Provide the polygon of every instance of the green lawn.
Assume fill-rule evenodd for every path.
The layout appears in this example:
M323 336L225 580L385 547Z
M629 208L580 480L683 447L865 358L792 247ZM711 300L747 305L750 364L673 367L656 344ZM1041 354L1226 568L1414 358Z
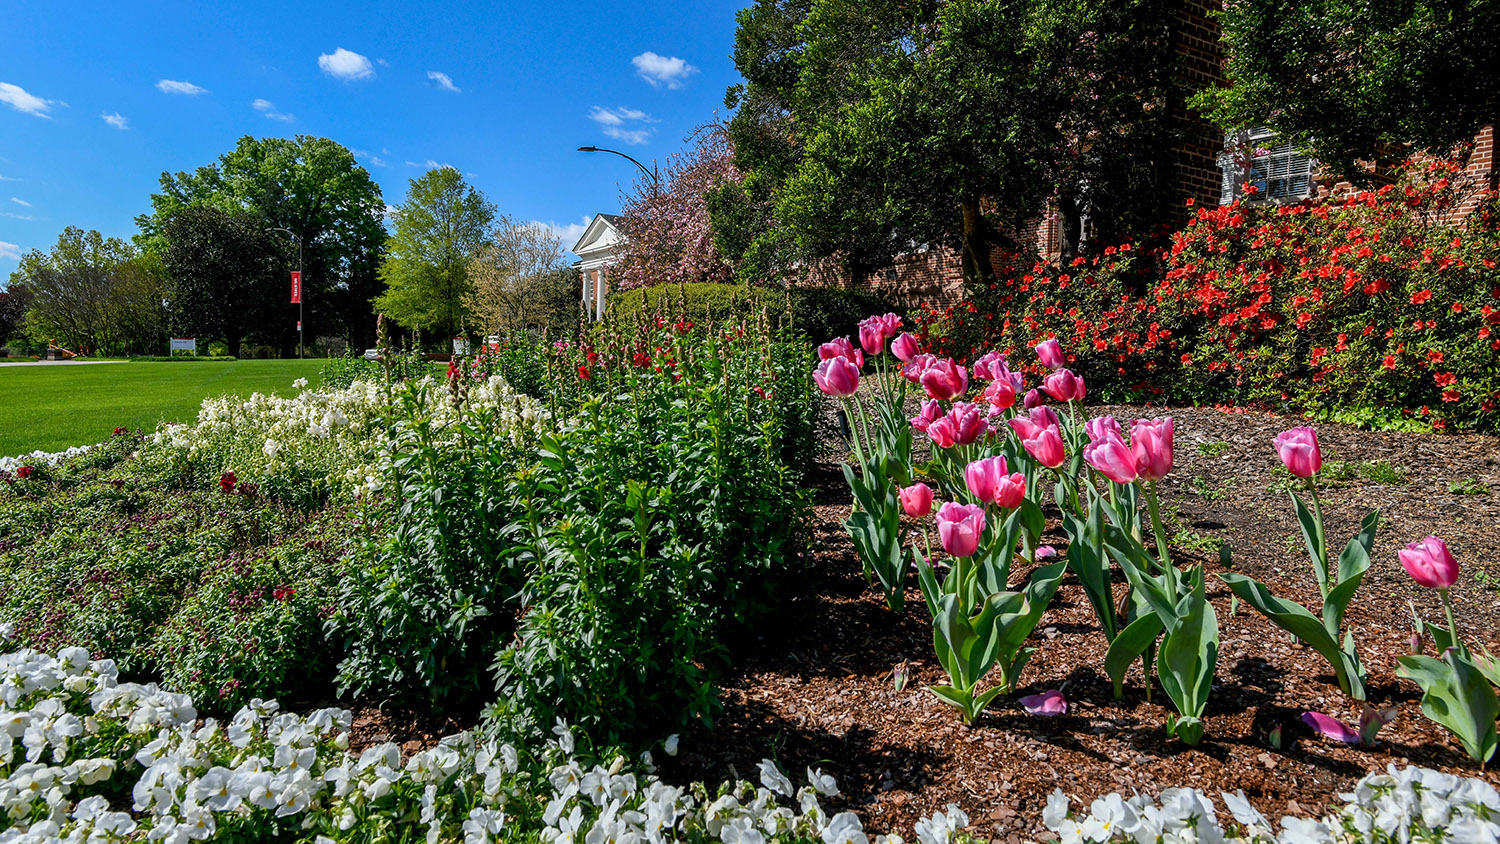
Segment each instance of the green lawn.
M118 426L153 430L160 421L193 421L203 398L227 394L274 393L285 396L296 393L292 381L303 376L316 386L322 360L250 360L194 363L134 362L71 366L26 366L0 365L0 456L19 455L37 450L56 451L72 446L100 442Z

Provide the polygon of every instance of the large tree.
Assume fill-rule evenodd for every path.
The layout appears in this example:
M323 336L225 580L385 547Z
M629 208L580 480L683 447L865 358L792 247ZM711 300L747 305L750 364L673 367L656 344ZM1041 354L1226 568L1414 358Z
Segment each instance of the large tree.
M25 315L30 308L34 296L30 288L25 283L12 283L0 292L0 344L21 337Z
M731 124L738 166L747 173L745 200L761 204L766 229L747 251L793 251L812 258L843 254L856 264L881 263L919 243L945 244L960 250L967 280L988 277L991 245L1016 234L1054 200L1065 217L1070 250L1081 245L1085 216L1098 228L1132 231L1156 221L1166 203L1161 175L1171 134L1166 112L1172 67L1166 0L971 0L855 4L839 0L763 0L740 13L734 60L748 82L730 92L729 102L740 108Z
M295 260L295 251L286 239L267 229L266 222L259 214L240 210L224 210L208 205L196 205L175 213L162 232L167 245L163 261L176 286L171 308L174 331L224 340L231 355L240 355L242 342L248 338L285 348L296 343L295 309L288 310L288 265Z
M370 302L380 291L377 272L387 234L384 224L385 206L381 190L348 149L329 139L300 135L292 139L242 137L234 149L192 173L161 174L161 192L151 196L152 212L136 218L141 230L137 243L158 254L166 252L165 229L173 217L186 208L204 205L224 210L257 213L269 228L285 228L303 243L304 311L309 340L323 333L344 332L357 348L366 345L373 333L373 313Z
M126 241L68 226L48 254L35 249L25 254L10 280L10 288L27 288L32 297L26 319L27 332L40 341L55 341L72 350L93 353L122 353L158 351L165 342L163 305L170 293L155 261L141 257Z
M432 331L445 340L465 327L471 315L465 303L474 291L469 276L469 260L485 242L496 213L495 207L454 168L441 166L411 181L405 201L393 213L395 224L387 255L378 272L386 290L375 300L378 308L406 327Z
M491 240L478 248L468 264L472 290L465 303L485 333L497 333L506 329L563 328L576 322L579 293L576 272L569 272L564 260L562 242L554 230L539 223L502 216L496 222Z
M610 287L620 290L663 284L729 281L733 270L718 251L711 223L709 199L719 188L737 183L741 178L732 161L733 146L724 127L716 122L700 126L687 139L688 149L670 156L661 182L640 179L624 201L619 226L628 239L620 262L610 269Z
M1217 122L1235 130L1267 125L1342 175L1357 180L1368 174L1357 162L1377 160L1392 147L1443 152L1471 141L1478 131L1500 118L1500 3L1484 0L1237 0L1226 4L1219 18L1228 54L1225 70L1228 85L1203 92L1194 102Z

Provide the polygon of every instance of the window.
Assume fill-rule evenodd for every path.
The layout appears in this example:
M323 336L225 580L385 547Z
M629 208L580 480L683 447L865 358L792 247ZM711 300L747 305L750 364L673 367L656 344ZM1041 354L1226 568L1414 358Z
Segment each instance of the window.
M1275 133L1261 126L1246 132L1235 133L1226 138L1227 150L1219 156L1218 162L1221 169L1221 205L1245 198L1243 185L1247 182L1257 188L1255 198L1262 200L1297 200L1311 195L1314 185L1313 178L1314 160L1298 152L1290 142L1277 142Z

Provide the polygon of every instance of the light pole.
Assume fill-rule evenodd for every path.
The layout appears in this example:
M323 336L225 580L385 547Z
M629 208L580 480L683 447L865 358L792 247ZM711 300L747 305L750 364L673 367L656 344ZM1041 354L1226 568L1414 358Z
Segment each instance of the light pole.
M590 145L578 147L578 151L587 152L605 152L614 154L625 158L635 164L645 175L651 179L653 191L659 191L659 179L655 170L646 168L642 163L627 154L617 150L602 148Z
M296 243L298 251L298 298L299 313L297 325L298 337L298 351L299 359L304 359L303 326L303 313L302 294L305 289L305 276L303 272L303 261L302 238L287 228L281 227L272 227L266 231L281 231L289 235Z

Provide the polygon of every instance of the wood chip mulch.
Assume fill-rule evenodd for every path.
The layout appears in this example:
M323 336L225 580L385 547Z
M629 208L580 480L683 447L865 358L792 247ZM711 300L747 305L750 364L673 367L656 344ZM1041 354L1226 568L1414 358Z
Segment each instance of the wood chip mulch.
M724 712L712 727L684 737L677 758L657 757L670 781L752 778L759 759L773 757L798 780L809 765L836 775L845 796L833 804L857 811L870 831L910 834L915 820L955 802L971 816L973 834L1007 842L1047 838L1039 817L1047 795L1059 786L1079 803L1111 791L1157 793L1166 787L1193 786L1211 793L1241 789L1268 817L1322 812L1366 772L1413 763L1468 776L1482 775L1454 738L1421 715L1415 686L1394 676L1397 658L1411 651L1411 605L1431 621L1442 618L1437 595L1414 584L1400 567L1395 550L1430 533L1446 538L1465 571L1453 599L1467 640L1500 649L1500 437L1368 432L1341 425L1318 424L1326 459L1387 462L1405 475L1406 483L1387 485L1361 477L1323 495L1331 545L1337 554L1370 508L1382 510L1373 565L1347 617L1370 673L1371 702L1400 710L1372 748L1342 746L1314 734L1299 719L1307 709L1354 721L1358 714L1318 655L1243 606L1232 616L1229 590L1210 576L1210 596L1222 627L1218 675L1206 719L1207 737L1197 749L1164 739L1163 727L1170 705L1158 686L1148 703L1138 665L1129 677L1124 701L1116 701L1102 667L1106 643L1080 586L1070 573L1030 643L1038 648L1015 695L1002 695L971 729L923 686L947 681L933 655L930 621L913 576L908 586L906 611L898 617L866 583L843 527L851 501L832 449L813 475L818 497L808 589L736 646L737 661L723 681ZM1211 573L1225 571L1209 536L1230 543L1235 569L1266 582L1277 595L1310 602L1318 595L1286 492L1270 489L1278 465L1270 439L1299 420L1267 414L1176 409L1176 465L1163 495L1180 528L1178 562L1203 561ZM1029 716L1015 697L1053 688L1065 691L1070 711L1054 720ZM1128 419L1166 414L1159 408L1093 408ZM1067 538L1053 518L1047 540L1063 552ZM892 679L898 665L910 668L910 681L898 692ZM1278 725L1285 736L1279 750L1267 738ZM1488 494L1451 493L1455 481Z

